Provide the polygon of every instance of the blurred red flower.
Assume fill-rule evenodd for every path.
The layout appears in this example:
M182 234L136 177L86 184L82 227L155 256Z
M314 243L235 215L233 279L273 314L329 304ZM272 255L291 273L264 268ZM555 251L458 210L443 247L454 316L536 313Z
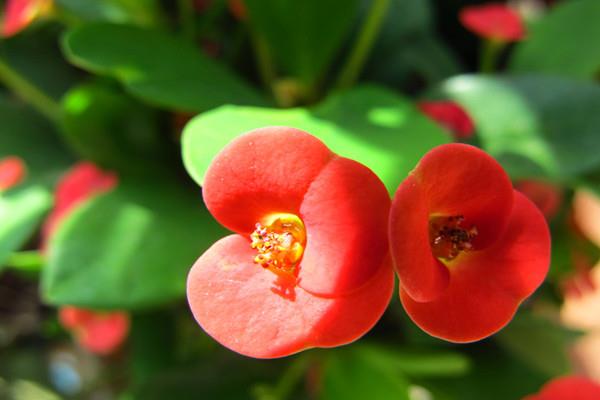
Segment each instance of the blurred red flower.
M418 108L426 115L451 132L456 139L465 139L471 137L474 132L474 124L472 120L465 110L457 103L450 101L424 101L417 104Z
M319 140L307 133L287 127L269 127L253 131L236 138L216 156L208 169L203 187L203 197L210 212L221 224L237 233L221 239L201 256L190 271L187 292L189 304L196 319L206 332L222 344L239 353L258 358L282 357L311 347L330 347L349 343L366 333L377 321L389 303L393 288L393 271L388 253L387 224L390 200L384 185L368 168L354 161L335 155Z
M74 336L80 345L91 352L102 355L106 355L111 353L118 349L128 335L130 323L128 314L124 312L104 312L85 309L70 306L66 306L59 309L59 320L64 328L70 331Z
M5 5L4 14L1 32L1 36L8 37L14 35L27 27L38 17L49 13L53 4L53 0L7 0Z
M547 182L536 180L523 180L515 184L516 189L525 195L537 206L547 219L550 219L555 216L559 209L562 202L563 197L561 188L557 185Z
M600 385L592 380L583 377L575 376L567 376L555 379L546 384L538 394L527 396L522 400L596 400L600 399Z
M117 177L112 173L104 172L93 164L88 162L81 162L75 166L65 174L58 184L55 193L55 198L54 207L50 214L47 218L42 228L42 249L46 248L48 241L60 222L79 204L93 196L110 190L117 185Z
M0 191L6 190L11 188L19 184L24 178L26 174L26 169L24 161L20 158L15 156L11 156L0 159Z
M461 10L459 18L464 27L482 37L497 42L505 42L518 41L524 38L525 34L525 27L521 17L517 12L506 5L501 3L491 3L489 4L479 5L466 7Z
M469 342L484 338L496 332L509 322L521 302L541 284L547 272L550 258L550 236L544 217L533 203L512 188L510 180L499 164L489 155L473 146L461 144L448 144L437 147L425 155L410 175L399 187L392 202L390 218L390 242L391 252L400 281L400 298L408 314L414 322L430 335L454 342Z

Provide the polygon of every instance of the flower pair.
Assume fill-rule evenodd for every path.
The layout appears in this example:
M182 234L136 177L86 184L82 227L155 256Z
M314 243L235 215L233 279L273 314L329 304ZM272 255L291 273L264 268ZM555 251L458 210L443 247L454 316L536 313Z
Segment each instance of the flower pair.
M394 284L390 251L400 283L400 298L410 317L429 334L456 342L476 341L497 331L511 319L521 301L532 293L545 277L549 260L549 233L543 216L529 200L513 190L509 179L496 161L476 147L459 144L443 145L429 152L399 188L391 204L383 183L365 166L332 153L323 143L306 132L284 127L272 127L255 130L236 138L215 157L207 172L202 194L209 210L219 222L236 233L220 240L200 257L189 273L187 295L193 314L205 331L230 349L249 356L264 358L284 356L312 347L329 347L348 343L363 335L376 323L389 303Z

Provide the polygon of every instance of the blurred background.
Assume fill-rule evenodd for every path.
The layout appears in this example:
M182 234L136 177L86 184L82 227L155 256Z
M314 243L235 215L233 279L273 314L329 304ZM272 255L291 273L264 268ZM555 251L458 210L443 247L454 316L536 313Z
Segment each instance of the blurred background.
M595 267L600 255L600 0L514 0L499 4L501 11L465 14L466 9L491 2L468 0L4 0L0 44L0 399L30 400L79 399L251 399L262 400L309 399L520 400L557 376L576 373L600 382L600 267ZM316 349L278 360L253 360L227 350L204 333L191 316L185 297L185 280L192 263L225 232L203 206L200 184L206 167L217 150L239 133L264 125L289 125L328 136L328 144L338 153L369 165L392 192L430 147L458 140L484 148L504 166L517 188L533 200L544 213L552 230L552 263L546 282L522 305L512 322L498 334L476 343L458 346L426 335L408 319L396 295L378 325L357 343L334 349Z

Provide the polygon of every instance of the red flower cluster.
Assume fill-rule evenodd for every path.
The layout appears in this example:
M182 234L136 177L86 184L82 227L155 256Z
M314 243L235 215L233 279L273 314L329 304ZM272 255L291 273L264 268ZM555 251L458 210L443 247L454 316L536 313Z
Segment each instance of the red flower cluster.
M417 104L418 108L426 115L451 132L456 139L466 139L471 137L475 130L473 121L464 109L456 103L451 101L425 101Z
M86 162L82 162L73 167L61 180L58 184L55 194L55 199L54 208L46 220L42 229L42 249L46 248L48 241L60 222L79 204L95 195L108 191L115 187L117 183L117 178L114 174L104 172L97 168L94 164Z
M400 281L400 297L405 309L414 322L431 335L455 342L468 342L478 340L493 334L510 321L520 303L540 285L548 271L550 252L550 236L544 217L526 197L513 190L510 180L499 164L484 152L474 147L462 144L449 144L437 147L425 155L407 179L399 186L392 203L390 218L390 242L391 252Z
M51 9L53 4L53 0L7 0L5 7L1 35L5 37L11 36L16 34L31 24L39 16L47 14Z
M71 331L79 344L84 348L96 354L105 355L112 353L121 345L127 336L129 329L129 318L127 314L123 312L101 312L67 306L59 309L59 319L63 327Z
M525 27L521 17L517 12L504 4L500 3L491 3L489 4L466 7L461 11L459 17L461 22L467 29L484 38L498 42L505 42L518 41L524 38L525 34Z
M577 376L567 376L553 380L545 385L538 394L527 396L522 400L596 400L600 399L600 385L597 383L586 378Z
M386 231L390 200L384 185L368 168L354 161L336 155L315 137L293 128L271 127L256 130L238 137L217 155L208 169L203 187L203 196L208 209L219 222L236 233L218 241L198 259L189 273L187 291L189 304L197 321L209 335L236 352L255 357L268 358L284 356L312 347L333 347L353 341L369 330L377 321L389 303L394 283Z
M0 191L7 190L19 184L24 178L26 174L26 169L25 164L21 158L14 156L10 156L0 160Z

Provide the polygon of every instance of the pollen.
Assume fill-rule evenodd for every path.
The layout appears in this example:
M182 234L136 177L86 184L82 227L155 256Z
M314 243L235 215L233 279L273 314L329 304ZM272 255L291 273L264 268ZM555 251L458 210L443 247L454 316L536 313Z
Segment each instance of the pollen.
M306 243L306 234L304 225L301 219L297 216L293 214L272 214L266 218L261 222L256 223L255 228L251 235L251 247L257 250L257 254L254 259L254 262L263 268L268 270L280 276L292 276L296 274L297 267L302 257Z
M456 258L460 253L473 250L473 239L477 236L478 232L476 226L466 227L463 226L465 221L464 216L459 215L455 216L436 216L430 219L429 229L430 243L433 255L439 259L446 261L450 261Z

